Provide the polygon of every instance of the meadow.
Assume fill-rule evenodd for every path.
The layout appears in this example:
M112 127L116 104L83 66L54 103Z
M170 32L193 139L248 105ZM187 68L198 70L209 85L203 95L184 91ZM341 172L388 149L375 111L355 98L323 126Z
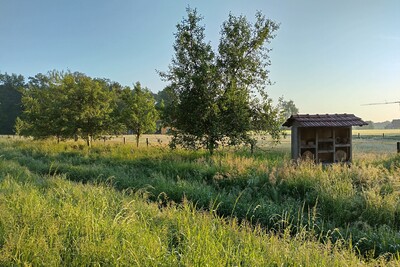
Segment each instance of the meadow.
M353 132L354 158L351 166L343 165L321 166L311 162L293 163L289 157L290 139L287 135L277 147L271 147L268 138L259 137L259 147L252 155L248 148L222 149L211 156L204 151L171 150L165 146L168 138L161 136L145 136L139 149L127 138L127 143L123 145L121 137L95 143L90 149L80 142L35 141L16 138L0 137L0 265L5 266L202 266L400 266L400 156L396 152L396 142L400 140L400 131L386 132L383 139L382 130L360 132ZM146 146L145 138L149 138L149 147Z

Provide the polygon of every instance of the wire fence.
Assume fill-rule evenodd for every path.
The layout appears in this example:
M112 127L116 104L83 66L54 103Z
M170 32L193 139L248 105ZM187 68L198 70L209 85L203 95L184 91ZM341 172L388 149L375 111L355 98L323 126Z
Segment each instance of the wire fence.
M389 148L396 150L397 143L400 142L400 129L374 129L372 130L353 130L353 141L356 146L360 145L373 148L377 150L386 150ZM253 134L252 136L256 141L256 146L262 148L267 148L276 147L290 150L291 136L290 130L285 130L282 134L279 143L277 143L267 134ZM140 136L139 141L139 146L141 147L148 146L146 147L163 146L167 146L173 136L164 134L145 134ZM104 138L93 140L93 143L98 144L102 143L107 144L123 144L136 146L136 135L122 135L120 136L108 136ZM23 139L32 139L13 135L0 135L0 138L4 138L16 140ZM382 147L382 149L378 148Z

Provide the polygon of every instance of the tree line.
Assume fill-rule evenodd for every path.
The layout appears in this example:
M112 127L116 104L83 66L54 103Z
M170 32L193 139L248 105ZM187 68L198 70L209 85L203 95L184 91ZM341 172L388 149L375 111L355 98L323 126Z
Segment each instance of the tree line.
M149 89L144 87L138 82L131 88L106 79L92 78L82 73L76 72L62 72L54 70L44 74L39 73L33 77L30 77L26 84L22 75L1 74L2 81L0 93L4 95L1 106L2 121L1 134L8 134L15 133L24 136L30 136L40 140L51 137L56 137L58 141L80 137L90 145L91 141L102 137L130 132L136 135L137 145L141 134L148 132L154 132L159 115L153 95Z
M181 146L187 148L206 148L212 153L219 144L235 145L248 144L254 147L255 141L250 133L260 131L269 133L275 140L279 140L282 122L288 115L299 112L293 102L281 99L275 106L265 90L270 83L268 67L270 63L268 54L271 50L268 46L279 25L257 12L254 23L250 23L246 17L229 14L228 19L222 24L218 48L214 50L211 45L205 38L205 27L201 25L202 18L195 9L187 8L187 15L177 26L173 47L175 53L167 71L159 71L160 77L169 84L157 94L152 93L138 82L131 88L104 78L93 78L79 72L65 72L56 70L30 77L26 83L21 75L0 74L0 115L1 134L9 134L13 129L17 134L39 138L55 137L59 140L81 137L90 145L91 140L111 135L116 135L130 131L136 135L138 143L141 134L155 130L157 120L162 121L163 125L171 127L173 135L171 147Z

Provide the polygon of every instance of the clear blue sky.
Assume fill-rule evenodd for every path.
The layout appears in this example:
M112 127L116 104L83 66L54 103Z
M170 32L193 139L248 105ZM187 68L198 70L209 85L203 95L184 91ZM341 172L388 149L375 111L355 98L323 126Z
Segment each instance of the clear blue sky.
M27 77L54 69L79 71L93 77L109 78L124 85L132 85L137 80L155 92L163 89L166 84L161 81L155 69L166 71L172 57L175 26L185 15L185 8L189 5L204 16L203 23L206 27L206 37L214 46L218 45L220 26L230 12L236 15L243 14L252 20L256 11L260 10L269 18L281 24L276 37L272 42L270 78L276 84L268 88L269 95L276 101L279 96L293 100L302 113L353 113L367 120L382 121L400 117L400 105L360 106L364 103L392 101L400 101L400 1L352 0L303 0L251 0L246 1L230 0L194 0L190 1L164 0L135 1L131 0L0 0L0 72L21 74Z

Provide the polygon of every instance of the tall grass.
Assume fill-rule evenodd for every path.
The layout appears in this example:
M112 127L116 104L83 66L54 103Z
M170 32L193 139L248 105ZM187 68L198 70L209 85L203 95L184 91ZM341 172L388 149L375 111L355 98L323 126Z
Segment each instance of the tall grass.
M280 233L272 233L259 226L253 226L244 221L240 223L235 219L221 218L212 211L198 211L194 205L185 199L180 205L170 205L161 209L154 203L148 203L145 191L139 191L135 193L131 190L117 191L109 184L87 184L71 182L62 175L38 175L12 161L0 159L0 265L5 266L17 265L22 266L301 266L356 266L399 265L398 259L389 258L372 259L368 262L359 258L351 248L342 245L342 241L322 243L304 230L293 236L288 229Z
M323 246L339 242L347 248L353 248L355 254L360 253L368 258L383 255L387 257L397 257L400 250L400 200L400 182L400 156L390 155L356 160L352 166L336 165L325 167L308 162L297 164L290 163L287 153L258 151L254 156L244 151L233 151L221 152L211 156L203 152L171 151L164 147L135 149L129 146L99 144L90 149L78 143L68 143L56 144L49 142L19 142L2 140L0 148L2 159L25 167L23 171L8 171L12 177L25 177L32 176L43 177L60 176L84 186L82 183L106 183L120 191L147 192L147 199L163 207L186 200L200 210L206 210L223 218L237 218L239 225L248 223L276 233L276 238L281 238L282 234L289 234L292 239L307 233L307 240L318 243ZM173 206L167 209L177 209Z

